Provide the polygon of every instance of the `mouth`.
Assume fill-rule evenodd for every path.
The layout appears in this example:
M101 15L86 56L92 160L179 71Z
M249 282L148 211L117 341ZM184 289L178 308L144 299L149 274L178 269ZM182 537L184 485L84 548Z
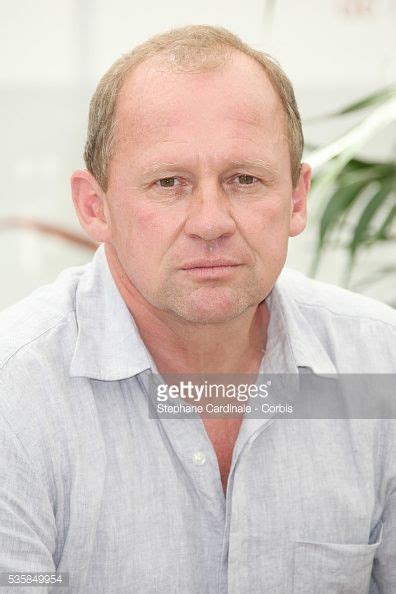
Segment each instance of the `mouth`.
M199 278L220 278L231 274L243 264L232 260L222 260L200 260L189 263L182 266L182 270L191 276Z

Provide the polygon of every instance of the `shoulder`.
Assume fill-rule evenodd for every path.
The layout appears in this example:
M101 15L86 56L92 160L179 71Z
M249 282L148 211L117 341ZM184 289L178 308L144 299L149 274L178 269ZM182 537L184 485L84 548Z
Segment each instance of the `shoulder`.
M45 460L50 466L50 459L58 447L66 450L66 433L72 439L72 417L68 408L68 400L64 396L69 394L69 366L74 351L77 332L75 309L77 287L88 265L65 269L53 283L40 287L28 296L0 313L0 421L8 424L32 460Z
M314 360L318 357L320 352L325 353L338 373L396 373L395 351L396 347L396 313L393 308L376 300L330 284L311 279L294 270L284 269L276 284L283 314L288 321L289 332L292 333L294 344L298 346Z
M75 310L75 295L79 280L89 265L73 267L64 270L53 283L38 288L25 298L0 312L0 371L15 357L19 359L22 352L27 352L38 342L42 343L54 336L54 330L68 323L73 317Z
M82 441L92 439L92 433L87 430L81 435L75 430L79 423L88 418L91 428L92 416L96 420L89 387L83 378L70 378L70 366L75 348L78 329L76 310L76 300L78 289L90 268L91 264L70 268L63 271L53 283L40 287L23 300L0 312L0 424L7 428L7 436L3 431L3 442L9 451L24 457L35 471L54 498L58 488L63 488L59 473L68 473L69 464L73 464L76 447L89 447L88 443L81 446Z
M306 315L316 319L338 320L358 324L367 322L389 327L389 329L396 330L396 311L391 307L379 301L348 290L335 285L312 279L295 270L284 268L278 280L279 287L297 306Z

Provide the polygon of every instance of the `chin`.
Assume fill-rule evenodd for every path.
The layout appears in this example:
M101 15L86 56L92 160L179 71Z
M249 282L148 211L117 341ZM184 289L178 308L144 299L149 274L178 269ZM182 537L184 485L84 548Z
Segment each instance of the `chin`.
M239 314L235 312L220 312L212 310L208 311L203 309L202 311L197 310L191 311L176 312L184 321L195 324L207 325L212 324L222 324L230 321L236 318Z
M193 293L183 300L181 297L174 302L169 309L175 314L187 322L201 324L218 324L233 320L243 313L250 307L258 304L262 300L251 299L245 294L236 294L231 290L221 290L208 288Z

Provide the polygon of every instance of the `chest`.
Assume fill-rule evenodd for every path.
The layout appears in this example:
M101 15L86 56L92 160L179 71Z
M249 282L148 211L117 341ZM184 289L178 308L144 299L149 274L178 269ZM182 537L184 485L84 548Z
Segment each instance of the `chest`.
M234 446L237 438L242 420L240 417L235 419L203 419L204 427L216 454L224 493L226 493L228 477L231 465Z
M371 554L373 548L369 541L370 527L377 524L381 512L376 509L379 485L374 482L373 452L379 440L370 434L373 421L317 420L276 420L241 449L234 478L229 515L224 515L212 464L194 465L190 453L203 449L202 428L193 423L189 431L179 420L162 425L148 419L145 399L139 409L139 398L115 398L107 386L100 384L99 388L107 391L97 401L99 439L94 440L81 431L77 443L71 441L77 434L71 425L68 457L59 457L57 517L59 547L56 565L76 577L78 590L87 594L96 594L100 580L103 592L133 591L166 593L187 591L191 594L218 591L218 575L228 576L234 585L230 592L292 592L288 585L294 578L294 542L338 543L337 549L318 547L319 576L333 581L321 588L320 592L336 592L333 579L362 575L362 544ZM240 421L207 419L204 426L218 458L222 481L225 486L232 453L240 428ZM314 584L307 589L308 575L312 562L302 544L301 559L306 570L300 578L301 592L319 591ZM337 591L365 592L364 588L347 587ZM219 552L225 546L229 553L220 564ZM84 420L87 427L91 417L90 408ZM185 450L192 442L194 446L186 455ZM359 563L360 571L351 571Z

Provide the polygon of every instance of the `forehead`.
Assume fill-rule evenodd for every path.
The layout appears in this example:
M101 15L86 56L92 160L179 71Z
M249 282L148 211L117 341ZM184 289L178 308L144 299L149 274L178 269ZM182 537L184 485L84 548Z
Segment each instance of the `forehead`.
M160 127L164 132L167 128L187 127L201 121L203 126L218 125L219 132L225 122L229 128L233 121L236 126L243 125L269 128L275 123L278 127L281 119L283 130L284 116L282 106L279 98L262 66L252 58L238 51L233 51L226 63L218 68L204 71L185 72L172 69L164 58L160 55L139 64L127 77L120 91L117 103L116 116L124 136L142 139L142 135L147 136L152 132L157 133Z

